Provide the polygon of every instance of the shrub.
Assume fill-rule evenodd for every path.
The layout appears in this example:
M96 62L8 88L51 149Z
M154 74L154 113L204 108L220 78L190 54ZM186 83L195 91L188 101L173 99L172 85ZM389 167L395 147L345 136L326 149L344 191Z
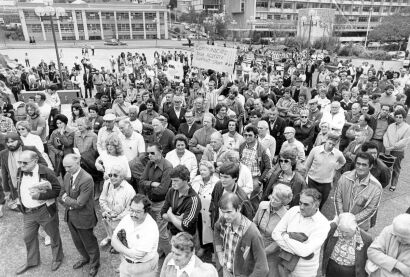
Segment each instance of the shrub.
M392 57L385 51L381 50L369 50L365 51L358 56L361 58L371 59L380 60L391 60Z

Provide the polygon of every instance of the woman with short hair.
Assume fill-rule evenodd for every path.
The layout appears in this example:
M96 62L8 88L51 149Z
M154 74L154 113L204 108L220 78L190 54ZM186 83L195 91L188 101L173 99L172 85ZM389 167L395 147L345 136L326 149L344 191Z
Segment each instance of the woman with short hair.
M108 172L108 179L104 183L102 192L100 196L99 201L102 213L102 222L107 235L101 242L100 246L105 246L110 243L113 232L122 218L129 213L129 207L134 196L135 196L135 192L131 185L125 180L126 174L124 167L118 164L114 164ZM109 252L114 253L115 251L112 247Z
M253 220L261 233L267 257L269 269L269 273L268 277L272 277L279 276L278 265L279 260L277 255L279 248L272 238L272 233L276 226L285 214L287 211L287 205L291 202L293 195L291 188L289 186L282 184L277 184L273 189L272 193L269 196L269 200L260 202L258 209Z

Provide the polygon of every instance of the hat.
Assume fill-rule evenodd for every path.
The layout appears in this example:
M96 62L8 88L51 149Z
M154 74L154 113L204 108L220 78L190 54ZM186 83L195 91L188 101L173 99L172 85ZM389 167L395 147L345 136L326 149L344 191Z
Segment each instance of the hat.
M109 114L104 115L103 120L106 121L114 121L116 120L116 116L113 114L109 113Z
M17 140L21 140L21 139L20 135L16 132L8 132L6 135L6 142L9 139L11 139L15 141Z
M314 98L312 100L311 98L308 102L308 104L311 104L318 103L318 100Z

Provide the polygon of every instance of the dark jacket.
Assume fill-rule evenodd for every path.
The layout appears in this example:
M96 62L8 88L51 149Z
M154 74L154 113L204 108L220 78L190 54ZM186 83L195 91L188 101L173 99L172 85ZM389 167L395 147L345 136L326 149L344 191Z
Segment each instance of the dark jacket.
M278 116L274 124L273 128L271 128L271 124L267 118L267 120L269 127L269 129L270 135L274 137L276 141L276 151L275 155L278 155L282 145L285 140L284 133L284 128L288 126L285 119L279 117Z
M190 130L188 132L188 125L186 122L181 124L180 125L178 129L178 134L184 134L188 139L192 139L194 133L202 127L200 123L194 122Z
M181 108L180 114L178 118L172 106L171 110L170 108L167 113L169 117L168 123L174 127L176 131L177 130L178 130L181 124L182 123L186 122L185 117L185 112L186 112L185 108Z
M87 71L83 74L83 78L84 86L88 88L92 88L93 86L93 76L91 72L92 71Z
M247 221L241 237L240 237L234 252L234 259L233 272L234 276L261 277L266 277L269 271L265 249L261 235L255 224L247 219L244 219ZM214 235L215 249L218 251L223 249L224 237L223 230L227 224L224 216L216 222L214 230Z
M371 115L370 120L369 127L372 128L372 129L374 132L375 133L377 126L377 122L379 114L376 114L372 116ZM391 116L389 114L387 120L388 126L396 121L395 120L395 119ZM374 134L373 135L374 137Z
M367 250L371 243L372 243L372 239L371 235L361 229L360 232L364 245L359 251L357 246L355 249L355 258L356 256L355 269L356 275L351 277L364 277L368 276L365 270L365 266L367 259ZM332 223L328 236L324 244L323 258L322 265L322 273L324 274L326 273L329 260L335 246L339 238L333 236L338 226L334 223Z
M43 165L39 164L38 167L39 181L42 179L50 182L52 189L45 192L40 193L38 200L43 200L56 199L59 195L61 188L60 184L56 176L52 170ZM17 175L17 188L19 200L20 204L18 206L19 210L23 213L25 213L26 209L22 203L21 200L20 190L23 173L19 167ZM57 202L56 202L47 207L47 209L51 217L57 212Z
M94 123L92 127L95 133L98 135L98 131L103 127L103 117L101 116L97 116L96 121L95 119Z
M9 170L8 165L9 150L6 148L0 152L0 159L2 182L3 187L5 192L10 192L12 193L12 197L14 200L17 195L13 195L13 190L11 189L13 186L11 179ZM37 163L47 167L47 163L35 146L24 146L24 145L20 147L22 147L22 151L29 150L36 152L39 158Z
M301 142L302 142L305 147L307 147L307 148L309 152L312 147L314 142L315 126L310 122L306 123L308 124L302 126L299 124L294 126L296 132L295 134L295 138Z
M96 226L97 222L97 217L95 212L94 197L94 182L92 177L83 169L80 170L75 180L73 185L70 184L71 174L67 173L64 177L59 199L60 203L65 207L64 219L66 222L70 221L77 229L90 229ZM66 192L67 196L65 203L61 198Z
M164 201L169 188L171 185L171 180L169 175L171 170L173 167L169 161L164 158L157 164L155 162L151 161L148 162L142 175L139 187L142 189L142 193L148 196L149 199L153 202L157 202ZM152 187L151 184L153 182L158 182L161 184L157 187Z
M261 143L257 142L257 154L258 164L261 174L262 175L258 178L263 184L266 183L268 177L268 173L271 168L271 163L269 155L268 155L266 150L262 145ZM240 159L242 158L242 154L246 144L246 141L239 146L239 153Z
M162 153L165 158L166 154L175 148L174 145L174 140L175 136L173 132L169 129L165 129L162 134L159 140L158 141L156 134L154 137L156 142L158 142L162 147Z
M289 184L292 190L293 196L292 200L289 204L290 208L294 206L298 206L299 204L300 194L303 189L306 188L306 184L305 180L299 172L295 171L294 170L294 175ZM272 169L273 171L267 184L266 189L263 190L263 193L261 201L268 201L271 194L273 190L274 186L278 184L278 178L282 171L279 166L275 169Z
M209 209L211 216L211 228L214 228L215 223L219 218L219 202L223 194L224 189L220 180L215 185L211 195L211 201ZM246 193L236 184L233 191L239 198L241 202L241 213L249 219L253 221L253 217L256 212L253 207Z

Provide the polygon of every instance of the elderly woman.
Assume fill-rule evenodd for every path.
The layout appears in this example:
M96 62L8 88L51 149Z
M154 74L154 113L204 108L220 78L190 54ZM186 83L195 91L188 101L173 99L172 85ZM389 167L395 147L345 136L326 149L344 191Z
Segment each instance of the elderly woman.
M238 123L236 119L229 119L228 124L228 132L222 135L224 143L224 144L228 149L232 150L239 151L239 147L245 140L242 135L239 134L237 130L238 130Z
M107 151L102 153L96 160L95 165L98 171L104 172L104 179L108 179L108 174L114 165L120 165L124 168L125 172L124 176L127 180L131 178L131 173L127 157L124 155L121 141L117 134L112 134L107 138L106 142L106 147Z
M203 255L205 250L204 247L209 244L213 244L213 231L211 228L211 220L209 210L211 199L211 195L215 185L219 180L214 174L215 170L214 165L209 161L201 161L199 165L199 169L200 175L196 176L192 182L191 186L198 195L201 200L202 207L199 215L198 222L199 239L201 248L199 250L197 254L200 258Z
M67 154L73 153L74 135L74 131L70 129L67 125L68 119L65 115L61 114L57 114L54 119L57 129L53 131L49 139L47 144L51 161L52 161L54 166L54 171L58 177L61 173L64 177L65 170L62 164L63 157Z
M28 121L18 121L16 125L17 130L20 135L23 145L28 146L35 146L37 149L41 154L46 161L49 168L53 170L54 170L53 166L49 157L44 151L44 146L42 142L40 137L31 133L31 126Z
M179 134L175 136L173 144L175 149L167 153L165 158L175 167L181 164L186 166L190 172L190 179L191 181L197 176L198 166L195 154L188 150L188 140L185 135Z
M306 183L302 175L296 170L297 162L297 153L294 149L290 148L286 148L280 152L278 161L279 165L275 169L272 174L268 182L268 184L262 198L263 201L267 201L272 192L274 187L279 184L284 184L290 187L293 194L293 198L289 205L291 207L299 205L300 192L306 187Z
M265 248L265 252L267 256L269 268L269 277L274 277L279 276L278 265L279 260L277 255L277 245L272 238L272 233L277 224L285 214L287 210L286 206L292 201L293 196L291 188L289 186L282 184L277 184L273 189L268 201L263 201L261 202L253 220L261 233Z
M215 117L211 114L210 113L206 113L203 118L203 127L198 130L194 133L192 138L189 143L190 147L190 150L195 154L198 161L200 161L202 157L203 153L207 146L210 142L212 133L213 133L218 131L212 127L215 125Z
M77 120L77 126L78 130L75 132L74 139L74 148L77 148L79 152L81 155L86 152L89 151L93 151L93 150L97 151L97 136L92 130L92 124L86 117L82 117Z
M359 228L354 215L350 213L340 213L338 224L332 223L327 239L324 244L324 248L322 266L322 273L327 275L325 277L366 277L365 265L367 258L367 250L372 242L372 236Z
M113 232L121 219L129 212L129 207L133 198L136 194L132 187L125 179L127 173L124 169L124 167L119 164L115 164L110 169L107 174L109 178L104 183L103 189L99 199L99 201L102 213L102 222L107 235L108 236L101 241L100 246L105 246L110 243ZM114 252L113 248L111 248L110 253Z

